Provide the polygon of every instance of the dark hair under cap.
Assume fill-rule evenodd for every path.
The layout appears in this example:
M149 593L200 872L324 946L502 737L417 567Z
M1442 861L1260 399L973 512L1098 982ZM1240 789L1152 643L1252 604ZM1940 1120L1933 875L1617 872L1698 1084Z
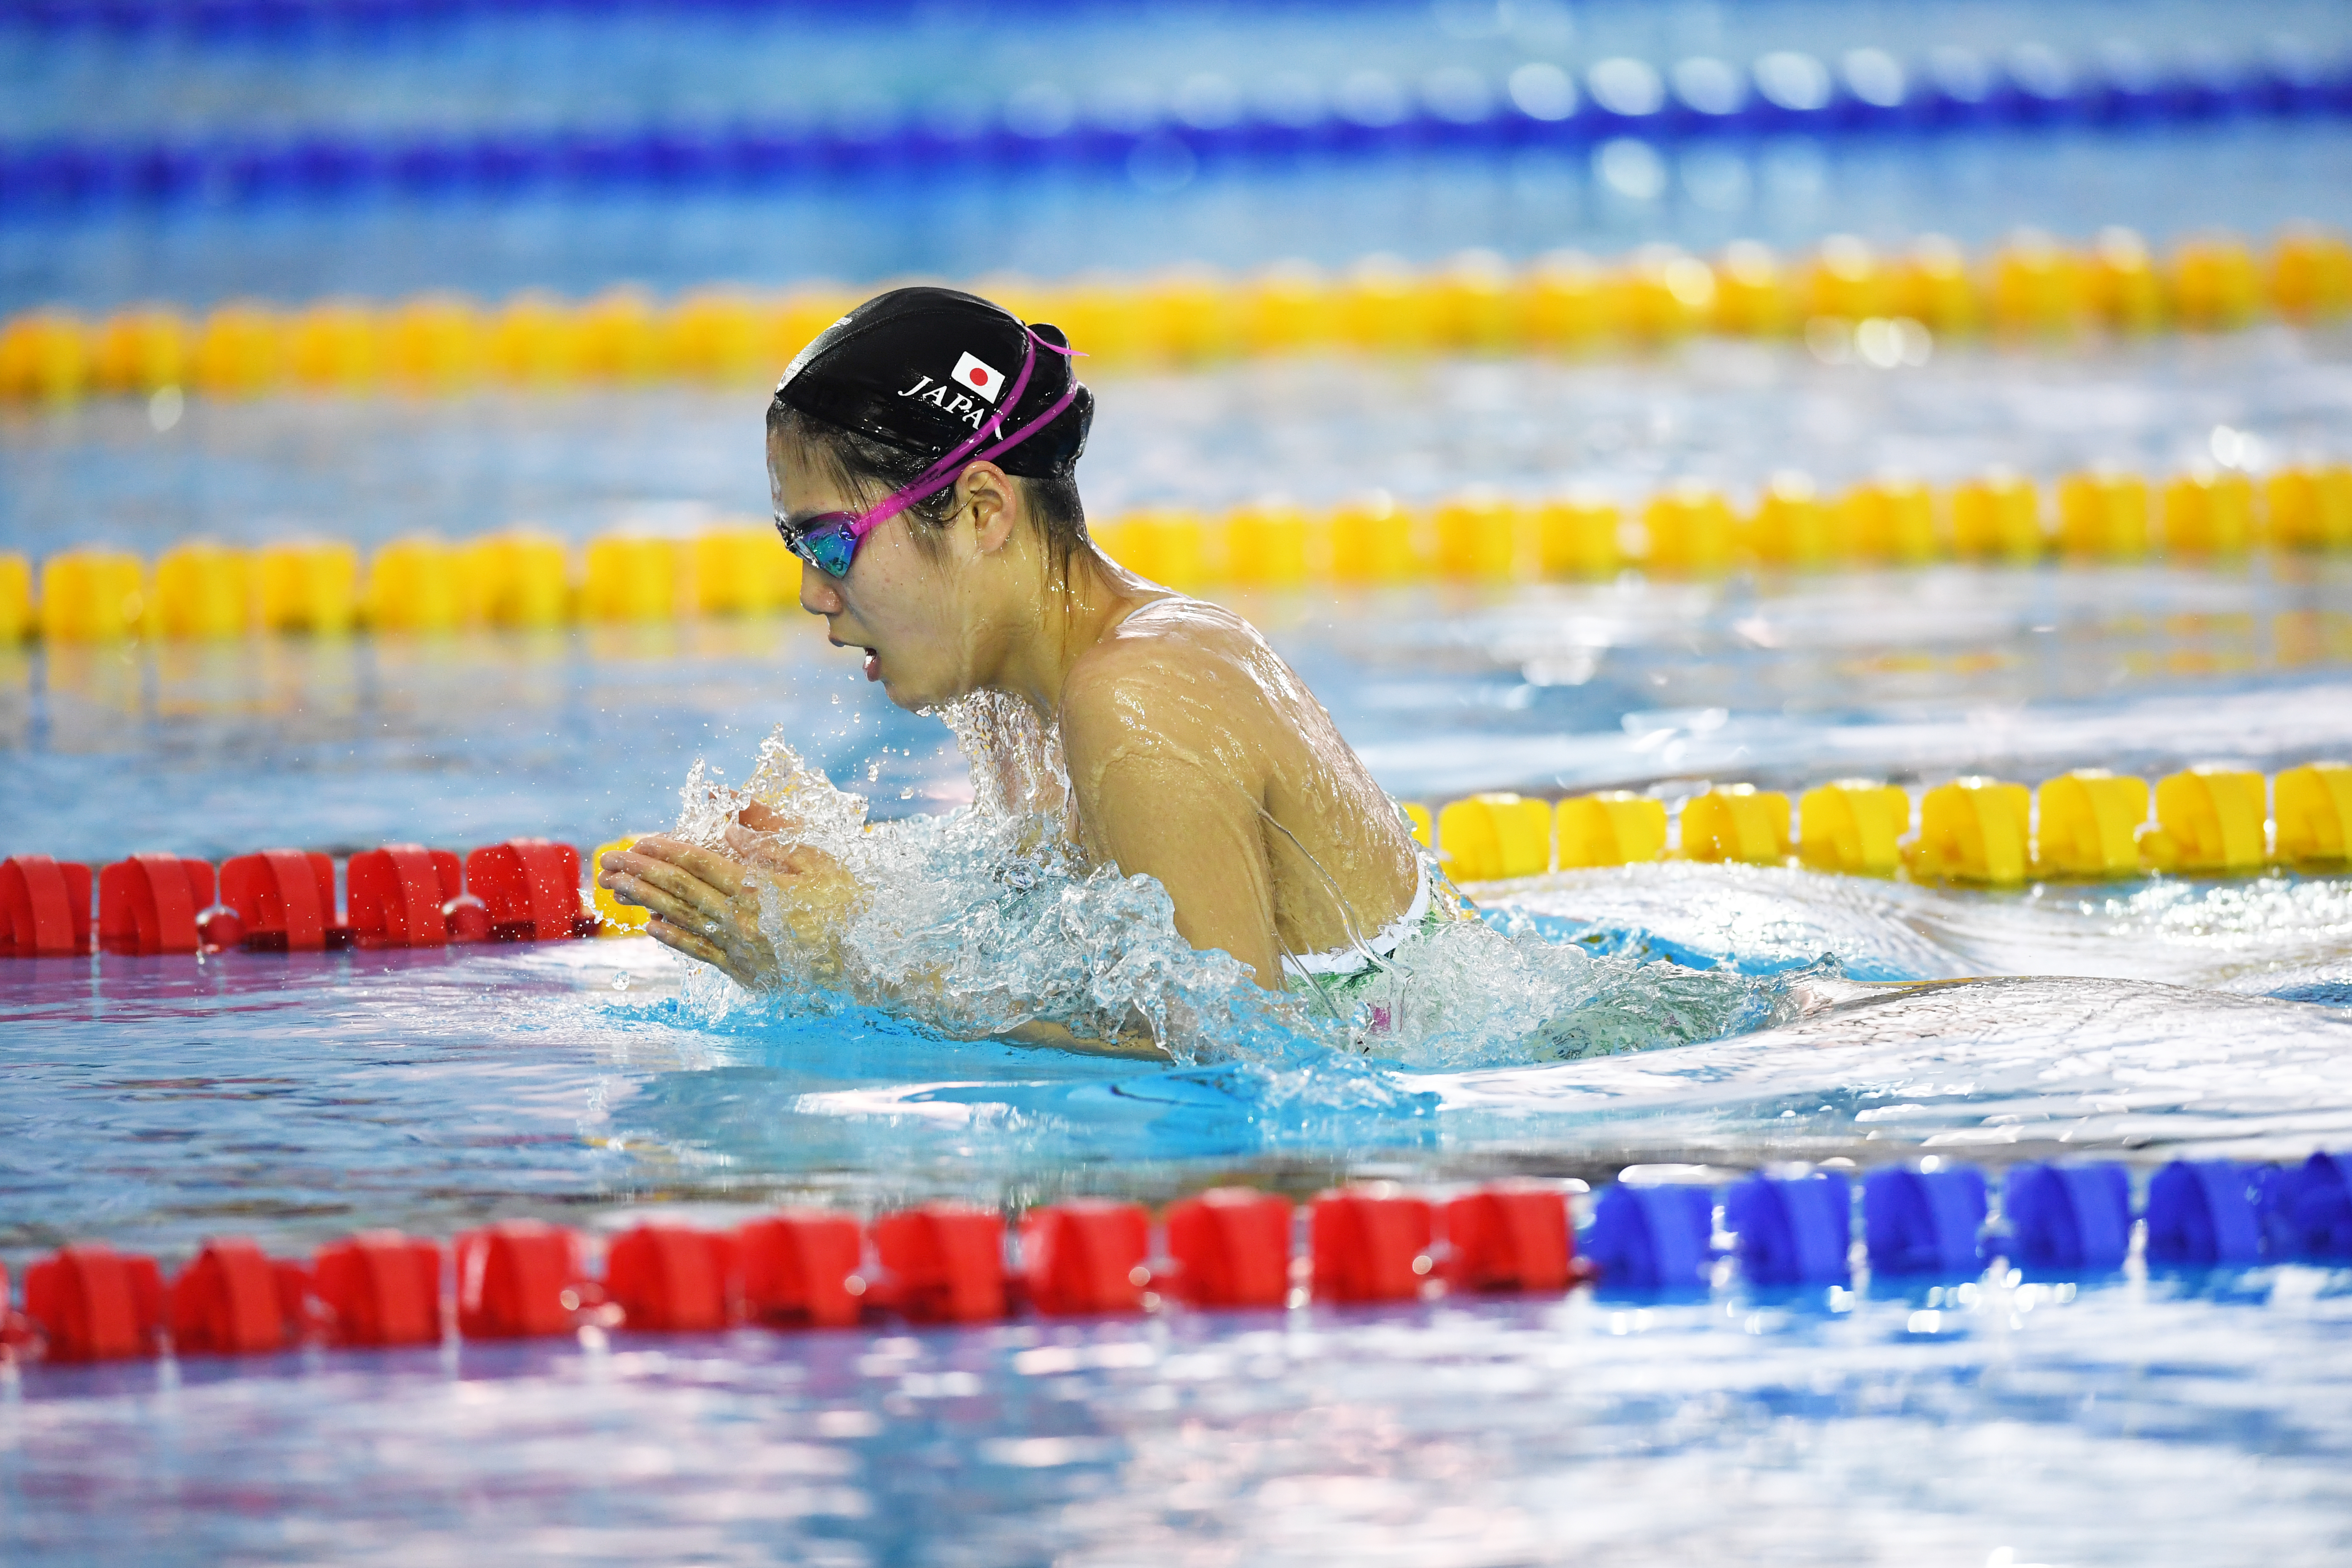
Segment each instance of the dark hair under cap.
M944 288L919 286L893 289L866 301L830 326L793 359L775 391L775 403L935 462L972 437L998 408L979 388L992 384L998 397L1009 395L1019 376L1032 331L1045 343L1068 347L1061 330L1043 322L1028 328L1009 311L980 297ZM1094 413L1092 392L1080 384L1069 404L1052 422L992 460L1008 474L1032 478L1069 478L1083 451ZM1045 413L1075 383L1071 357L1041 345L1017 406L1007 410L992 445ZM972 385L956 380L960 364Z

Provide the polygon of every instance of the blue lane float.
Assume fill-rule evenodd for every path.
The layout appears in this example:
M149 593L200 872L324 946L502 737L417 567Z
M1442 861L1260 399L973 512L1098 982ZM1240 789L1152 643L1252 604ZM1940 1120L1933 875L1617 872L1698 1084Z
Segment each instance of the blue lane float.
M1778 1178L1759 1174L1734 1184L1725 1194L1726 1227L1738 1237L1737 1252L1744 1276L1759 1286L1842 1284L1851 1279L1852 1186L1843 1175L1834 1172L1817 1172L1797 1178Z
M1974 1278L1986 1265L1983 1233L1989 1207L1987 1184L1982 1173L1971 1167L1931 1170L1884 1170L1872 1173L1864 1181L1864 1213L1866 1250L1873 1273L1891 1277Z
M2258 1206L2270 1255L2317 1262L2352 1262L2352 1173L2347 1173L2350 1156L2315 1152L2302 1166L2260 1172Z
M2166 1166L2150 1183L2146 1213L2146 1255L2150 1264L2177 1268L2243 1267L2263 1261L2263 1234L2252 1170L2231 1161L2179 1162Z
M1454 66L1415 84L1370 70L1274 101L1217 78L1218 91L1188 83L1161 106L1139 103L1087 112L1058 87L1038 82L1017 89L989 113L954 121L902 113L831 122L816 118L525 130L476 128L386 139L322 129L285 135L189 137L121 143L56 140L0 148L0 209L10 213L192 199L323 199L345 194L677 187L989 166L1137 166L1142 161L1590 145L1612 140L1928 132L1990 126L2187 124L2238 117L2310 118L2352 114L2352 60L2316 60L2279 54L2240 62L2193 61L2167 70L2126 53L2084 63L2031 45L1996 61L1950 49L1909 65L1878 49L1850 50L1834 63L1793 50L1770 52L1743 68L1719 58L1685 58L1664 70L1630 57L1599 61L1580 80L1548 62L1527 62L1499 79Z
M1707 1287L1714 1257L1711 1245L1714 1196L1711 1189L1687 1185L1641 1185L1621 1183L1603 1190L1597 1202L1594 1220L1580 1247L1610 1289L1634 1290L1697 1291Z
M2004 1183L2004 1208L2016 1259L2036 1272L2099 1272L2120 1268L2127 1258L2131 1241L2132 1214L2128 1174L2119 1164L2101 1163L2078 1165L2030 1164L2011 1169Z
M2152 1269L2180 1270L2352 1263L2352 1158L2316 1152L2299 1166L2259 1166L2227 1161L2174 1161L2149 1179L2144 1209L2134 1211L2131 1179L2123 1164L2106 1162L2021 1164L2002 1179L2000 1224L1989 1228L1990 1190L1985 1173L1971 1167L1885 1168L1872 1172L1860 1184L1863 1237L1871 1274L1887 1279L1973 1279L2001 1259L2041 1279L2112 1274L2128 1263L2137 1226L2144 1226L2144 1258ZM1717 1256L1713 1222L1717 1204L1743 1280L1766 1289L1847 1284L1851 1275L1854 1188L1841 1172L1824 1169L1796 1175L1758 1173L1719 1190L1691 1184L1618 1184L1602 1191L1580 1249L1612 1289L1675 1293L1706 1288Z

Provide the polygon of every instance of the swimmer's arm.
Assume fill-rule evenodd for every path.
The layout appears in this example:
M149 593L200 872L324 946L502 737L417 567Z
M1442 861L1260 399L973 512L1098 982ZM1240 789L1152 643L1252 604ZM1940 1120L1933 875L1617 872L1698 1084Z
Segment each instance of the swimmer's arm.
M992 1037L1001 1041L1020 1046L1057 1048L1087 1055L1166 1061L1169 1054L1139 1022L1137 1028L1108 1040L1076 1034L1060 1024L1040 1019L1030 1021Z
M1201 717L1191 704L1171 701L1144 683L1121 681L1116 692L1075 693L1066 700L1063 720L1066 752L1079 814L1090 841L1128 876L1150 875L1171 894L1178 932L1196 950L1222 949L1252 970L1261 987L1279 991L1283 983L1276 942L1272 879L1265 845L1258 785L1236 775L1216 738L1201 732Z

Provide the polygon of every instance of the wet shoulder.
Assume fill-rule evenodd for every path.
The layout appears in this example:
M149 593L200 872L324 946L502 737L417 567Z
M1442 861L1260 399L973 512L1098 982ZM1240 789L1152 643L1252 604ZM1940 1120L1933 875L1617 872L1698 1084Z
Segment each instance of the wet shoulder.
M1066 737L1076 745L1107 724L1143 725L1149 730L1176 731L1200 724L1249 728L1271 716L1295 680L1261 635L1244 618L1220 606L1172 595L1138 608L1076 662L1064 686L1062 720Z

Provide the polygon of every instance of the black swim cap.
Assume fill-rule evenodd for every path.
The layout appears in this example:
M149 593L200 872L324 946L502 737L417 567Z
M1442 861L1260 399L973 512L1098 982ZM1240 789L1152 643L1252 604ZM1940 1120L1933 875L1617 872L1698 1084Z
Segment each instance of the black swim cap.
M1057 417L991 460L1009 474L1035 478L1067 478L1083 452L1094 411L1092 393L1076 381L1066 335L1049 323L1026 326L1008 311L979 297L944 288L919 286L894 289L866 300L825 330L792 361L775 392L776 402L935 462L973 438L1019 384L1023 364L1034 353L1026 384L987 447L1021 430L1074 392Z

